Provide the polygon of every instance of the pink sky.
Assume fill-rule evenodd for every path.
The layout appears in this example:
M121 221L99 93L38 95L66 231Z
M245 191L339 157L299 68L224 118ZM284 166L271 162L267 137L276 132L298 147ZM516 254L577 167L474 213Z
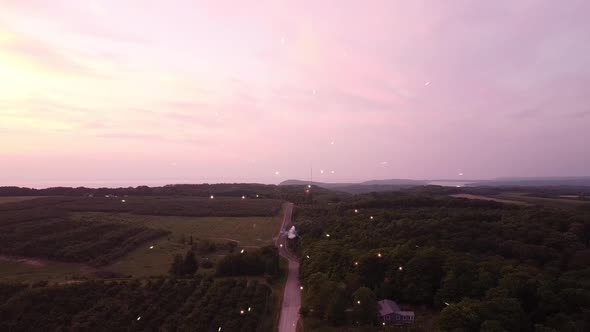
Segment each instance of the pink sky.
M590 1L517 0L493 1L341 1L235 1L225 0L191 1L89 0L0 0L0 185L129 185L211 181L276 183L289 178L308 178L311 164L314 170L314 180L330 182L391 178L458 178L458 172L471 179L503 176L588 175L590 168Z

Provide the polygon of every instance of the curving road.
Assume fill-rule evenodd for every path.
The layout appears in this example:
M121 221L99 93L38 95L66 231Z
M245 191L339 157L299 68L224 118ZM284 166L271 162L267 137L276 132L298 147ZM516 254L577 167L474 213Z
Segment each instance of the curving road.
M299 281L299 263L298 258L287 249L287 236L286 232L291 225L291 221L293 209L293 203L288 203L285 208L284 220L278 237L276 241L276 245L279 249L279 254L288 260L288 275L284 290L283 300L281 308L280 318L278 332L295 332L298 324L301 301L301 293Z

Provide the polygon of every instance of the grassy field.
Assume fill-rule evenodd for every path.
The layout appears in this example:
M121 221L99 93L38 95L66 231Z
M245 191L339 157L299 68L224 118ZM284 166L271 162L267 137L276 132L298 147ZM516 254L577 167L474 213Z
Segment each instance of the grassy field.
M89 275L87 268L81 264L54 262L50 262L39 260L14 258L12 257L0 256L0 280L11 282L35 282L44 280L53 283L60 283L81 276Z
M469 194L454 194L449 196L457 198L463 198L481 200L485 200L497 202L502 203L512 204L523 205L531 205L526 202L520 201L521 200L516 200L502 199L493 197L477 195Z
M91 221L99 221L112 222L143 226L171 231L171 235L140 247L109 266L105 269L127 276L142 277L167 274L173 254L183 254L190 248L188 241L192 235L194 240L205 239L221 244L231 241L237 242L239 248L257 247L274 244L274 237L278 234L282 220L282 216L268 217L190 217L168 216L149 216L119 213L107 213L86 212L73 214L72 218L80 222ZM212 253L198 256L200 260L209 260L214 262L225 255L227 251L223 249ZM182 243L183 238L186 243Z
M590 202L586 201L575 200L567 198L549 198L529 196L526 193L510 192L508 193L503 193L497 196L503 199L507 199L524 202L532 204L546 205L550 206L559 207L573 207L586 205L590 205Z
M6 197L0 197L0 204L15 202L30 200L37 198L44 197L42 196L10 196Z
M201 197L166 197L82 198L46 197L31 202L32 197L0 197L0 203L13 203L3 205L1 221L8 223L29 217L42 217L49 220L36 219L39 226L33 230L31 225L25 223L22 229L30 233L36 231L29 239L48 238L40 248L50 247L60 254L59 248L52 248L64 241L48 242L55 233L73 234L73 239L80 240L80 230L91 224L114 224L119 227L124 224L128 228L146 227L151 230L155 229L169 231L169 235L146 241L122 256L106 261L108 265L94 269L87 267L88 262L71 260L85 264L62 264L51 260L69 261L56 254L56 258L48 254L50 259L43 264L32 265L18 259L0 259L0 280L19 280L27 281L46 280L69 280L82 269L83 275L90 276L97 270L107 270L126 276L142 277L146 276L167 275L173 254L185 254L190 247L189 238L193 238L195 243L202 239L215 242L217 250L198 256L202 263L206 260L214 262L228 253L228 242L235 242L238 248L262 247L273 243L282 222L281 201L268 199L244 199L229 197L220 197L213 200ZM20 245L19 238L2 244L4 255L17 255L45 257L34 253L35 246L29 246L22 254L9 250ZM111 242L99 252L124 248L125 242ZM87 234L89 243L97 243L103 234ZM108 227L109 236L116 231ZM73 223L66 228L63 223ZM23 210L32 216L23 215ZM69 253L75 248L63 252Z

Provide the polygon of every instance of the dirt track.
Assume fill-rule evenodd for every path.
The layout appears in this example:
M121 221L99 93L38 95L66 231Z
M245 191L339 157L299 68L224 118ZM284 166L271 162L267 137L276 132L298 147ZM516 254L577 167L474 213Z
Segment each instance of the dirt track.
M278 332L295 332L297 328L301 303L301 293L299 281L299 263L298 258L287 249L287 236L286 232L291 225L291 221L293 208L293 204L289 203L286 207L283 222L280 233L275 243L279 249L279 254L288 260L288 277L285 286L280 316Z

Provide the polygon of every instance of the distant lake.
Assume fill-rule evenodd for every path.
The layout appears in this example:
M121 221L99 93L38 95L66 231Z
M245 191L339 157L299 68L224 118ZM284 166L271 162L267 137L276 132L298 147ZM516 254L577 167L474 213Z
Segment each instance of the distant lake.
M446 186L449 187L458 187L456 186L463 187L473 182L457 181L431 181L433 182L429 182L428 185Z

